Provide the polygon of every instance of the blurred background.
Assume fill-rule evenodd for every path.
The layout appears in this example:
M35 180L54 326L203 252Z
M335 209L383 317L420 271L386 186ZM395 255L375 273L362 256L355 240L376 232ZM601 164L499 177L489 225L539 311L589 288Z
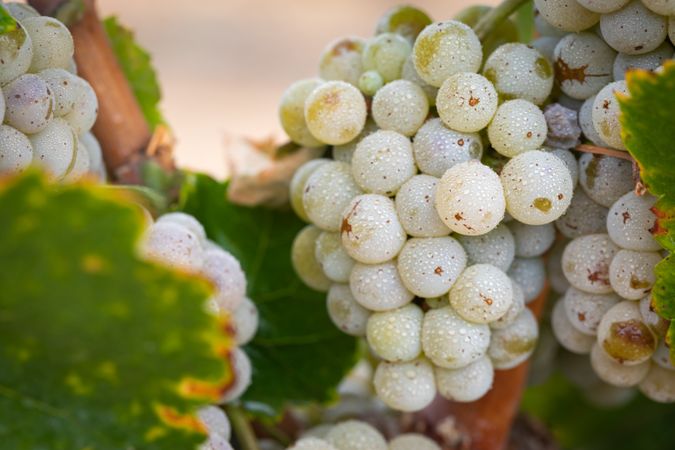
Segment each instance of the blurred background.
M277 119L277 102L287 86L295 80L316 75L321 51L331 39L347 35L370 37L380 16L387 8L404 2L393 0L349 0L329 1L307 0L201 0L192 4L177 0L148 1L144 0L98 0L101 16L117 15L121 22L134 30L139 43L150 51L158 72L163 94L162 109L177 139L177 161L180 166L206 172L219 177L227 176L225 152L228 140L236 135L262 139L273 136L280 141L285 138ZM496 4L497 0L417 0L409 2L427 11L434 21L448 19L465 6L473 4Z

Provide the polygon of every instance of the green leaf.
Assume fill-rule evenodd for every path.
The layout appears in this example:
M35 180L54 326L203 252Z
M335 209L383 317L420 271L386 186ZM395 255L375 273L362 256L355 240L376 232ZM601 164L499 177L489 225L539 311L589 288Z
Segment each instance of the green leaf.
M186 180L182 194L182 210L193 215L205 226L208 236L239 259L247 275L249 296L257 304L260 314L260 327L255 338L245 349L251 359L254 369L252 384L242 399L247 409L268 415L279 414L287 403L325 402L334 396L334 388L349 368L356 362L357 341L340 332L332 323L328 317L325 305L325 295L311 290L303 285L293 271L290 260L290 248L295 235L304 225L293 213L257 207L252 208L233 204L227 200L227 184L221 184L204 175L190 175Z
M675 434L672 430L675 422L675 408L671 405L656 403L640 395L626 405L618 408L610 409L599 408L588 403L581 391L570 383L564 376L557 374L543 384L527 389L521 406L525 412L539 418L550 428L561 448L572 450L635 450L639 449L660 450L672 450L675 446Z
M623 131L623 139L630 153L639 164L641 178L651 193L659 199L653 209L657 217L657 221L653 231L657 240L669 251L675 251L675 169L675 154L672 149L675 138L675 128L673 124L673 105L675 105L675 61L667 61L659 74L641 70L632 71L627 74L628 96L618 96L622 112L621 120ZM675 319L675 260L671 254L657 265L655 271L657 277L652 293L654 304L658 313L670 320ZM675 346L671 346L671 359L675 360Z
M88 186L57 186L47 184L40 175L32 173L0 184L0 384L0 447L15 450L131 449L158 450L190 449L204 439L201 427L191 414L198 406L216 397L233 377L223 356L232 344L223 324L205 312L204 304L212 288L202 279L139 260L135 249L145 221L139 207L120 201L115 193Z
M9 13L5 8L0 5L0 35L16 30L17 26L17 22Z
M159 109L158 104L161 98L161 93L155 70L148 52L136 43L132 32L119 23L116 17L112 16L102 21L111 44L112 48L148 123L153 128L166 122Z

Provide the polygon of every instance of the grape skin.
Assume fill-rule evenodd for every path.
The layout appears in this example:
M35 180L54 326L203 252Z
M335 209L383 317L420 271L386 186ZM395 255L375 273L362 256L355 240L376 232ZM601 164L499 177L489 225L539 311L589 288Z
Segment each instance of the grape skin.
M361 91L364 95L370 96L374 96L384 85L384 81L381 76L377 71L373 70L369 70L361 74L361 76L359 77L357 86Z
M464 402L470 402L478 400L482 397L491 389L494 377L494 371L491 359L487 357L483 357L463 368L453 369L435 368L435 372L437 387L440 395L451 401Z
M289 189L289 198L291 207L299 218L306 222L310 221L304 208L303 201L303 197L306 183L310 176L323 164L330 162L330 160L325 158L319 158L306 162L296 170L291 181Z
M501 154L508 157L513 157L524 152L537 149L543 145L547 135L547 124L544 114L536 105L525 100L508 100L499 106L488 128L488 137L494 149Z
M0 125L0 174L14 174L23 172L31 163L33 159L33 149L30 141L24 134L13 128L7 125Z
M652 365L647 375L639 385L640 391L647 397L653 401L661 403L671 403L675 402L675 378L670 370L665 369L657 365Z
M578 161L574 155L570 150L558 148L544 147L541 150L545 151L561 159L570 173L574 189L577 186L579 177Z
M393 33L381 33L372 38L367 42L363 51L362 63L365 70L375 70L381 75L385 83L399 79L401 75L403 65L412 52L411 44L403 36Z
M234 382L228 389L220 400L220 403L228 403L239 398L247 389L251 383L252 369L251 361L245 352L239 348L235 348L229 356L231 366L234 368Z
M394 80L378 90L373 99L371 109L372 117L380 128L384 130L393 130L405 136L413 136L424 122L429 112L429 104L425 93L417 84L406 80Z
M478 236L465 236L459 235L457 238L466 251L469 264L490 264L504 271L508 270L515 257L515 242L514 237L509 228L501 222L496 228L485 234Z
M6 108L5 115L5 122L9 125L26 134L33 134L45 129L53 117L54 98L47 84L38 76L31 74L23 74L3 87Z
M608 218L608 209L603 206L596 203L587 196L583 189L579 188L575 192L570 205L564 215L557 219L555 223L556 228L566 237L570 239L590 234L602 233L606 230L606 226Z
M667 18L650 11L640 0L633 0L618 11L603 15L600 20L600 30L605 41L613 48L621 53L632 54L640 54L649 52L660 46L667 37Z
M436 105L439 116L445 125L456 131L472 133L480 131L488 125L497 111L498 103L498 94L491 82L481 75L469 72L459 72L448 77L441 85L436 98Z
M306 99L304 112L307 126L310 132L315 138L324 143L334 145L344 144L357 137L364 127L367 115L366 103L360 91L352 85L342 81L328 81L315 88Z
M492 82L500 97L506 100L515 99L522 99L540 106L550 94L553 86L554 76L552 65L537 49L522 43L507 43L499 47L488 57L483 69L483 75Z
M656 311L652 303L652 296L650 294L639 301L639 307L642 319L654 332L657 335L661 337L665 336L669 327L670 323L669 321L659 315Z
M381 362L377 367L373 381L377 396L388 406L393 409L407 412L418 411L429 405L436 395L436 386L434 376L433 366L423 357L412 361L396 363ZM373 446L363 447L363 450L375 450Z
M630 387L638 384L645 378L650 368L649 360L636 365L624 365L609 357L600 346L596 343L591 350L590 357L591 364L596 375L605 382L618 387Z
M671 0L642 0L643 5L657 14L664 16L671 16L675 15L675 1Z
M317 239L315 250L315 257L322 269L325 275L334 282L344 283L349 281L349 277L355 262L347 253L342 246L340 234L336 232L322 232Z
M613 257L609 270L609 277L612 289L625 298L631 300L638 300L642 298L650 292L656 280L656 276L654 272L654 268L662 259L661 255L656 252L642 252L622 249Z
M627 4L631 0L577 0L578 3L587 9L594 12L606 14L620 9Z
M413 449L418 450L442 450L434 441L423 435L414 433L408 433L397 436L389 442L389 450L409 450Z
M425 93L430 106L434 106L435 104L438 88L430 85L423 80L419 75L415 67L413 58L411 54L406 61L403 66L401 74L401 78L415 83L422 88Z
M579 117L578 115L579 124L585 137L590 141L597 146L605 146L606 144L595 129L592 118L593 106L596 97L595 95L585 100L579 111Z
M665 61L673 58L673 48L670 43L664 42L661 46L650 52L638 55L618 54L615 60L613 68L613 74L616 81L624 80L627 71L635 69L642 69L650 71L654 71L664 64Z
M625 249L640 251L656 251L662 248L654 238L650 230L654 227L656 217L651 209L656 202L656 198L650 195L638 196L632 191L619 198L609 210L606 223L607 231L610 237L616 244Z
M543 255L553 244L555 237L555 228L552 224L536 225L528 225L513 221L508 225L514 237L515 245L515 255L522 258L529 258Z
M58 118L51 121L44 129L39 132L29 136L30 144L33 150L33 160L36 165L42 168L54 179L62 179L68 172L74 163L78 143L73 131L63 119Z
M344 81L357 86L359 78L363 72L362 59L362 55L365 44L365 40L357 37L346 37L334 40L327 45L320 57L319 70L319 74L322 79L327 81L331 80Z
M96 120L98 112L98 101L94 90L86 80L79 78L74 79L78 85L78 93L75 98L75 102L71 111L63 116L79 137L89 131L93 126Z
M582 6L575 0L535 0L535 5L541 16L550 24L559 29L571 32L578 32L589 28L596 24L600 19L600 15L587 9Z
M348 254L357 261L368 264L377 264L393 259L399 252L406 241L406 235L397 217L394 202L389 198L375 194L366 194L355 197L345 209L342 220L341 233L342 243Z
M186 270L195 271L201 268L203 262L204 256L198 237L185 228L173 223L155 223L146 230L141 247L141 253L147 259L161 263L172 267Z
M487 325L468 322L461 318L450 306L429 310L425 315L422 330L422 345L424 353L436 366L452 369L464 367L485 355L490 342L490 330Z
M457 164L482 157L483 147L480 135L476 133L464 133L455 131L446 127L438 117L426 121L417 132L413 140L413 151L416 164L423 173L439 178L449 169Z
M308 147L319 147L324 144L313 136L307 126L305 118L305 102L307 98L316 88L322 84L322 81L318 79L306 79L297 81L290 85L283 94L280 101L279 112L279 118L282 127L291 140L300 145Z
M551 154L537 150L533 150L517 155L506 164L502 170L500 177L506 201L506 209L512 217L523 223L531 225L540 225L552 222L563 214L571 202L573 191L573 185L571 176L562 160Z
M65 183L71 183L79 180L90 172L89 152L83 143L78 139L76 139L76 149L74 155L74 159L62 180Z
M625 81L616 81L605 86L597 95L593 105L592 118L595 129L600 137L607 145L620 150L627 150L621 136L622 127L619 119L620 113L620 109L618 101L615 95L618 93L628 95L628 89Z
M424 81L433 86L440 87L447 78L454 74L461 72L477 72L481 66L483 57L480 41L472 29L461 22L451 20L443 22L438 22L428 25L418 36L413 47L413 58L417 72Z
M569 243L563 254L562 262L564 274L573 287L592 294L607 294L612 292L609 271L611 262L619 250L606 234L593 234L576 238Z
M232 318L235 328L235 337L237 345L241 346L245 345L251 341L257 332L259 321L259 315L258 310L254 302L248 298L246 296L241 304L235 309Z
M326 292L331 284L331 280L325 275L319 263L316 259L315 252L316 241L322 231L317 227L309 224L298 233L293 242L291 250L291 262L296 273L303 283L313 289L322 292Z
M350 286L341 284L333 284L329 289L327 297L327 308L329 316L334 325L347 334L353 336L365 336L367 323L370 312L356 301L352 294Z
M575 328L569 320L562 301L558 301L555 305L551 317L551 323L554 334L559 343L566 349L571 352L578 354L585 354L590 353L592 348L596 341L595 337L584 334Z
M450 229L442 222L435 209L435 198L438 179L428 175L415 175L400 187L395 199L395 206L400 222L406 233L414 237L438 237L450 235Z
M361 140L374 132L379 131L379 128L371 118L368 118L364 127L360 134L348 143L339 145L333 146L332 151L333 158L335 161L339 161L351 164L353 154L358 144Z
M0 35L0 84L4 86L7 83L26 73L30 66L33 55L32 41L22 24L17 22L17 29Z
M219 247L215 247L206 250L203 255L203 263L201 273L215 285L215 300L221 311L226 311L233 312L242 304L245 298L247 285L245 275L238 260L228 252Z
M229 440L231 436L231 425L223 410L215 406L207 406L197 410L197 416L200 421L206 428L209 435L218 435L226 440Z
M670 355L670 347L666 340L667 339L660 339L657 349L651 358L652 362L658 365L663 368L668 370L675 371L675 366L671 360Z
M414 360L421 354L421 335L423 316L422 310L414 304L408 304L400 308L387 311L373 313L368 320L366 331L367 342L375 354L384 360L391 362L402 362Z
M651 328L643 322L641 316L637 302L627 300L614 305L603 317L598 327L597 336L598 345L605 351L608 357L619 363L629 366L637 365L649 360L655 351L657 344L657 339Z
M463 319L475 323L492 323L507 313L513 302L513 293L511 281L505 273L497 268L488 264L477 264L469 267L463 271L450 291L449 300L452 307Z
M632 176L632 166L630 162L622 159L601 155L597 155L589 153L584 153L579 160L579 184L588 196L595 202L609 209L619 198L634 188L634 182Z
M525 307L525 302L524 293L520 285L511 279L510 278L511 287L513 295L511 305L505 314L504 314L496 320L488 324L492 330L502 329L511 325L518 317Z
M404 285L399 275L395 262L389 261L382 264L374 265L356 263L350 275L350 287L355 299L363 306L369 310L378 311L384 311L397 308L409 303L414 298L414 294L408 291Z
M352 173L355 181L365 192L390 196L394 195L402 185L417 173L413 156L412 145L407 137L394 131L381 130L373 133L364 138L357 144L356 149L352 157Z
M334 446L323 440L315 437L303 437L303 438L295 442L296 443L287 450L338 450Z
M591 336L595 336L597 332L597 328L602 318L607 311L622 299L613 293L605 294L589 294L570 286L562 300L568 320L581 333Z
M164 214L157 219L157 223L168 222L177 224L187 229L200 239L200 242L204 243L207 239L205 230L202 224L197 219L190 215L182 212L172 212Z
M67 27L58 20L51 17L40 16L38 17L30 17L22 20L22 24L31 38L33 50L33 55L29 71L34 73L49 68L67 68L74 53L74 45L72 37Z
M507 273L522 289L525 297L525 302L529 303L538 297L544 288L546 277L544 264L542 258L515 258L512 263Z
M570 286L570 285L565 276L562 269L562 256L565 248L568 242L566 239L558 239L551 250L548 255L546 266L546 271L552 288L554 292L560 295L564 294Z
M534 351L538 336L538 325L534 314L526 307L515 320L512 324L502 329L494 330L492 334L490 344L487 352L496 370L505 370L513 368L525 361Z
M435 202L436 209L441 219L451 230L460 234L473 236L487 233L495 228L504 216L505 206L504 190L498 176L490 168L475 160L458 164L449 169L443 176L438 184Z
M17 21L21 21L27 18L32 17L38 17L41 15L33 7L29 5L16 2L10 2L3 5L3 6Z

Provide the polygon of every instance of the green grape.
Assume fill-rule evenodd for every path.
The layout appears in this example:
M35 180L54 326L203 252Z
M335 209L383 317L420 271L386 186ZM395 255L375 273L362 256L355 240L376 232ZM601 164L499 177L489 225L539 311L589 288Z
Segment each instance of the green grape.
M364 49L362 62L364 70L376 70L381 76L385 83L395 80L400 78L403 66L405 62L411 53L412 49L411 45L405 38L400 35L391 33L382 33L368 40Z
M286 89L280 101L279 108L279 117L282 127L292 141L300 145L308 147L319 147L324 144L314 137L309 130L305 118L305 101L315 88L321 85L322 81L318 79L305 79L294 83Z
M363 73L362 73L358 80L358 86L362 93L368 96L374 96L379 89L384 85L384 81L381 75L375 70L369 70Z
M390 362L397 362L410 361L418 357L421 352L421 332L424 313L417 305L411 303L397 309L373 313L368 320L366 335L369 346L378 357Z
M494 149L501 154L508 157L514 157L527 151L539 149L546 139L548 130L545 116L538 106L526 100L517 99L506 101L499 106L488 128L488 137Z
M291 206L295 213L305 222L310 222L309 218L304 208L303 200L305 185L310 176L322 165L329 162L329 159L321 158L308 161L296 170L291 181L289 189L289 197Z
M490 345L487 352L496 370L505 370L513 368L525 361L534 352L539 334L538 324L534 315L530 309L526 308L521 311L519 316L508 326L501 329L493 330Z
M639 309L638 302L626 300L615 305L604 315L598 327L597 334L597 341L608 357L619 363L629 366L637 365L649 360L654 353L658 344L656 336L652 330L643 320Z
M305 118L308 129L315 138L328 144L334 145L345 144L359 135L365 124L367 116L367 109L365 99L359 90L351 84L341 81L328 81L315 88L305 100Z
M402 69L401 78L413 82L422 88L425 93L430 106L434 106L435 104L438 88L430 85L421 78L417 72L412 55L410 55L404 64Z
M409 412L421 410L430 404L436 395L436 388L433 367L424 357L412 361L391 363L382 361L376 370L373 382L378 397L389 407L396 410ZM365 450L375 450L375 446L359 447ZM340 447L352 449L357 447Z
M402 35L412 44L423 29L432 22L429 16L423 11L415 7L408 5L400 5L390 8L378 21L375 34L389 33L396 33Z
M413 136L424 122L429 112L429 104L425 93L417 84L406 80L396 80L386 84L376 93L372 103L371 110L372 116L379 127L385 130L392 130L407 136Z
M317 291L326 292L332 284L331 280L327 278L315 256L315 248L317 239L322 231L318 228L312 225L308 225L298 233L293 243L291 251L291 259L295 272L304 284Z
M461 72L448 76L439 89L436 100L436 105L439 116L445 125L451 129L462 132L478 132L488 125L497 111L498 103L498 95L492 83L486 78L479 74L467 72Z
M319 73L320 77L325 80L335 80L347 82L356 86L363 71L362 62L362 55L365 44L365 39L354 37L347 37L338 39L330 43L324 50L320 58Z
M33 48L31 39L23 26L18 22L16 30L7 32L0 35L0 84L4 85L19 76L27 72L30 66L33 55Z

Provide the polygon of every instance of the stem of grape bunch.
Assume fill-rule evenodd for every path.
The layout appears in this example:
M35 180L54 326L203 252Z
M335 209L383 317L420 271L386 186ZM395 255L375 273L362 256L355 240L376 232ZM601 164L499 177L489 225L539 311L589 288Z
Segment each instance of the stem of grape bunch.
M233 405L226 405L224 408L232 426L232 428L240 445L243 450L259 450L257 439L249 421L242 409Z
M481 41L484 41L489 35L500 24L510 16L519 8L529 0L505 0L496 7L492 9L484 16L479 21L474 28L475 33Z

